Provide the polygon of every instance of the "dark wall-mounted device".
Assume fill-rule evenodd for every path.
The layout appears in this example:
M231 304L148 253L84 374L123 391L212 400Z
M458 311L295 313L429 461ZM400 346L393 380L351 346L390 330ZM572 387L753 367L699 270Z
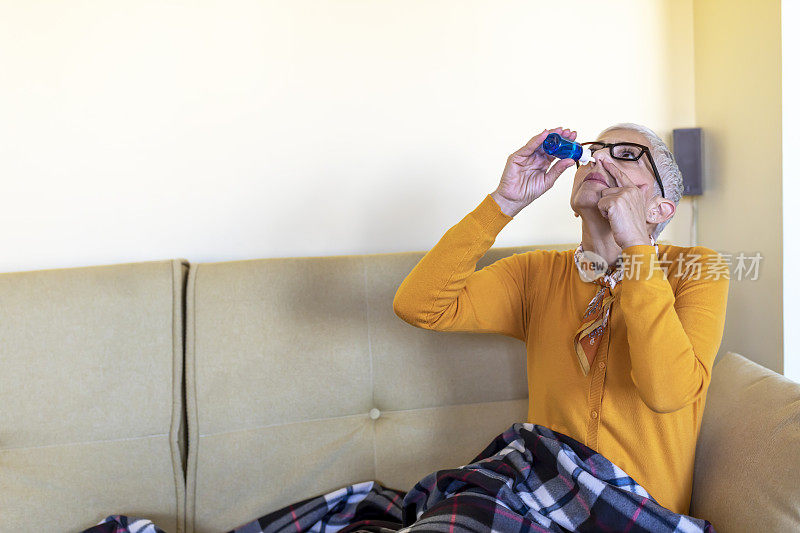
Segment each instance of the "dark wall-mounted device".
M684 196L699 195L703 194L703 137L701 128L680 128L673 130L673 152L682 175L684 188Z

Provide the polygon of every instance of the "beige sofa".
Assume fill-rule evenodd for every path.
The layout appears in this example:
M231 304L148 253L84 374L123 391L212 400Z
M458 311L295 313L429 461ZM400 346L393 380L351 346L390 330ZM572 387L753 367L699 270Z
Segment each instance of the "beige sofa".
M424 253L273 259L194 264L179 260L0 274L0 531L81 531L111 514L150 518L167 532L224 532L290 503L360 481L374 480L402 491L431 471L465 464L512 422L526 420L525 347L520 341L496 335L428 331L412 327L395 316L391 305L397 287ZM800 523L800 386L734 352L716 358L697 453L691 515L710 520L719 531L799 531ZM492 248L478 265L478 269L504 256L537 247Z

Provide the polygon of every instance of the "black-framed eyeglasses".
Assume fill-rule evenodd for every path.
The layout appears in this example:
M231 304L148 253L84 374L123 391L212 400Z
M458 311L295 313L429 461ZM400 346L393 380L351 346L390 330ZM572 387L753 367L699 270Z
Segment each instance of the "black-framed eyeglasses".
M666 197L663 185L651 154L649 148L640 144L627 142L613 143L607 143L596 141L579 143L582 145L588 145L590 152L593 154L602 148L609 147L611 157L615 159L629 161L637 161L644 154L647 156L654 174L657 183L660 189L662 197Z

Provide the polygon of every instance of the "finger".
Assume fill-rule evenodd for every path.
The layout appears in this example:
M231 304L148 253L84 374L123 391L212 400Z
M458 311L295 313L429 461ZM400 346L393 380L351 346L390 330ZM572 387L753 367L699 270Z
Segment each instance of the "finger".
M573 130L569 129L565 129L561 134L562 137L570 141L575 141L577 137L577 132Z
M577 132L568 128L564 129L563 128L559 134L564 138L573 141L577 138ZM556 131L561 128L557 128L557 129L553 131Z
M637 185L630 177L608 160L603 159L604 168L608 169L615 179L620 187L633 188L640 192L644 202L647 203L647 194L644 188Z
M609 218L609 214L614 204L611 198L607 196L605 196L598 201L596 205L601 214L605 218Z
M512 156L518 156L527 157L533 154L536 149L541 145L546 137L552 132L546 129L540 133L532 138L522 147L518 150L513 153Z
M546 173L544 178L546 184L549 188L563 172L576 163L574 159L568 158L564 158L555 163Z
M624 187L608 187L600 190L601 197L605 197L618 196L624 191Z
M603 203L602 200L597 203L597 207L600 213L604 218L608 218L608 212L609 206L607 203Z
M550 133L558 133L560 136L565 137L570 130L559 126L559 127L554 128L547 130Z
M636 186L634 182L620 169L610 161L603 157L602 162L603 166L612 176L617 182L620 187L625 187Z

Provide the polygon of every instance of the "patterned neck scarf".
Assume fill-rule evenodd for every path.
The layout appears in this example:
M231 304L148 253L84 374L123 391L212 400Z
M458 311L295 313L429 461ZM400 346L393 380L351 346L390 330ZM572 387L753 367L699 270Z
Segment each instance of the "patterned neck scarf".
M621 255L614 264L608 267L603 276L591 281L600 287L588 306L582 318L582 322L574 337L574 347L584 376L588 375L591 363L594 359L599 345L607 328L608 319L610 315L611 305L615 298L610 291L622 280L623 270L622 265L623 259ZM583 247L581 242L574 252L574 261L579 273L583 271L581 265L584 255ZM651 243L655 248L656 255L658 255L658 246L652 236L650 236ZM586 277L594 277L590 275Z

